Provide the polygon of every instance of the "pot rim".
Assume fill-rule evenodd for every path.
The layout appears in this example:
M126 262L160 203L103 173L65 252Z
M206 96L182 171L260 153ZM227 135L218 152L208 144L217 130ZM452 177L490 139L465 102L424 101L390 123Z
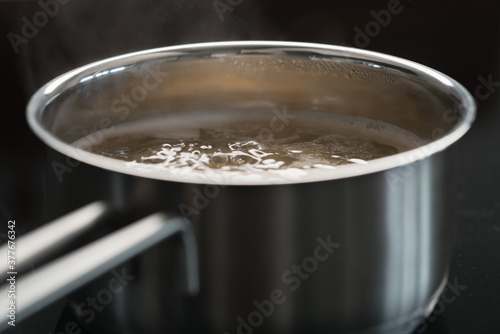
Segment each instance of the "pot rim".
M70 71L55 78L44 85L32 96L27 105L27 121L33 132L47 145L65 155L91 165L126 174L155 179L191 183L214 184L250 185L285 184L325 181L352 177L379 172L410 164L444 150L464 135L472 125L476 114L476 105L473 97L462 85L447 75L421 64L405 59L377 52L341 46L299 42L267 41L226 41L178 45L152 49L120 55L91 63ZM462 118L446 135L417 148L374 160L365 165L351 164L337 166L334 170L316 171L305 178L276 177L271 179L239 179L235 181L224 179L220 174L205 173L199 176L180 176L172 174L168 176L164 173L156 173L150 170L143 170L139 168L131 168L122 161L98 155L70 145L57 138L42 123L42 115L45 107L62 92L92 75L115 68L123 61L135 62L173 55L179 51L184 52L206 50L212 50L219 53L230 48L240 48L240 52L246 49L263 49L267 52L280 52L294 50L322 52L329 56L342 56L350 59L387 65L387 68L405 70L433 85L452 93L459 99L459 111Z

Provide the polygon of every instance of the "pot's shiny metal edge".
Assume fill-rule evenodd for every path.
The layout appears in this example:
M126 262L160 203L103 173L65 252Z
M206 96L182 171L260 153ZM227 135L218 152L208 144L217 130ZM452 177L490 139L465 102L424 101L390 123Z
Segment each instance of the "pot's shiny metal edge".
M464 135L468 130L475 119L476 107L474 99L462 85L448 76L428 67L405 59L376 52L345 47L310 43L262 41L241 41L237 42L218 42L181 45L147 50L123 55L92 63L69 72L54 79L43 86L32 96L27 106L27 115L28 123L34 132L48 145L54 149L72 158L86 162L92 165L127 174L156 179L175 181L175 177L166 179L164 175L160 176L154 173L147 174L115 159L103 157L66 144L54 136L42 126L41 117L45 105L55 98L63 90L100 71L107 70L136 62L169 56L172 57L209 50L218 56L239 52L261 50L269 53L282 54L288 51L299 50L304 52L309 51L330 56L337 56L341 55L347 59L354 59L359 62L374 61L387 64L398 69L411 72L433 85L438 85L447 89L461 100L461 119L453 129L440 138L420 147L394 155L370 161L370 164L361 166L353 164L340 166L330 173L323 173L306 180L295 179L276 181L281 184L321 181L351 177L377 172L415 162L445 149ZM269 184L266 180L258 181L253 180L248 182L240 181L236 184L246 185ZM207 177L202 182L209 184L217 184L221 182ZM199 179L182 178L181 182L200 183Z

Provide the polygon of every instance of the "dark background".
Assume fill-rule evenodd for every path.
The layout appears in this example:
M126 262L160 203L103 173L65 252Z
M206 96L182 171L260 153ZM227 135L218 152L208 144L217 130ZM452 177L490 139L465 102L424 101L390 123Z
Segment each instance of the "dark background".
M46 81L71 69L102 58L143 49L187 43L230 40L286 40L348 45L391 54L419 62L445 73L462 83L478 100L478 116L473 128L458 144L457 240L457 246L449 279L466 287L455 300L440 307L428 321L425 333L499 333L500 323L500 139L499 87L500 7L494 0L462 1L400 0L399 14L394 14L368 36L361 38L358 32L374 26L374 14L387 9L389 1L298 1L232 0L236 4L219 16L212 0L196 1L62 0L52 18L15 50L8 37L10 32L22 36L23 16L33 23L33 16L42 9L37 1L0 1L0 220L5 222L0 229L0 239L5 239L7 219L16 219L21 234L44 221L44 146L30 131L25 120L25 106L30 96Z

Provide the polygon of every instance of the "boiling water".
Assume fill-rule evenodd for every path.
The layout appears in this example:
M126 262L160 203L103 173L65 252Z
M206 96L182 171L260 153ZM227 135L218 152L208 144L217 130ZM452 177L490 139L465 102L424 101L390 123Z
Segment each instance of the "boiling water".
M228 173L234 175L248 174L301 175L312 173L316 170L334 169L343 164L368 164L370 160L381 158L414 148L423 144L423 140L411 133L389 124L364 118L314 112L280 112L240 110L241 111L212 111L172 114L146 121L126 124L106 130L106 135L97 141L85 138L75 144L80 145L87 139L86 149L93 153L127 162L128 167L150 170L175 175L190 173Z

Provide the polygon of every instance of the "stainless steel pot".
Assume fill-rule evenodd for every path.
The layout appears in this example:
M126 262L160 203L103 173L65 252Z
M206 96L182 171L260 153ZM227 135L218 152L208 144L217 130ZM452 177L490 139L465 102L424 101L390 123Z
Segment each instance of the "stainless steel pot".
M106 333L409 333L429 314L445 284L453 243L454 201L454 163L450 146L468 130L476 113L473 99L461 85L443 74L413 62L373 52L326 45L280 42L227 42L168 47L125 55L94 63L65 74L42 87L28 104L28 120L35 133L51 148L47 174L49 217L54 218L98 199L106 204L94 204L92 222L110 207L115 219L105 219L98 229L121 230L43 268L20 281L18 320L71 291L69 304L79 320L78 326ZM422 147L373 161L364 166L348 165L306 180L282 178L269 181L234 182L211 175L183 179L134 170L70 144L82 138L99 142L98 130L113 131L117 125L175 112L228 109L269 110L270 122L286 116L286 110L307 110L366 117L396 125L421 137L428 143ZM55 271L67 279L55 283L43 277ZM162 240L180 231L187 251L175 240ZM183 217L184 222L159 212L166 212ZM51 232L57 243L67 240ZM35 293L43 285L50 293ZM73 220L65 219L62 226L73 225ZM129 223L153 213L135 225ZM88 256L101 261L84 261Z

